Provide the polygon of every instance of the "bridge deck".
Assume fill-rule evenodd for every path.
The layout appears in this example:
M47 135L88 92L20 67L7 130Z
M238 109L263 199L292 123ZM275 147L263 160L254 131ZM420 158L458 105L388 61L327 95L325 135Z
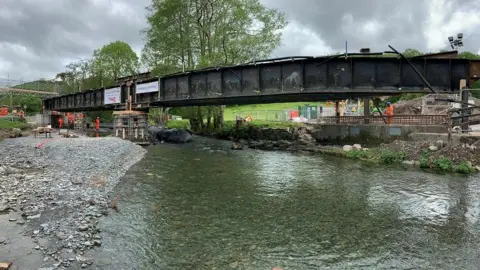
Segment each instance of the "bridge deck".
M145 80L137 80L130 90L135 108L143 108L155 106L181 106L264 103L295 101L310 101L335 100L351 98L426 92L426 86L423 81L406 61L396 58L366 57L333 58L329 57L307 57L265 61L236 66L212 68L183 72ZM480 76L480 61L472 61L464 59L437 59L418 58L410 60L416 68L428 81L437 92L458 92L460 79L466 79L469 85L472 79ZM112 109L124 105L128 95L128 87L124 84L119 86L106 89L99 89L46 99L44 103L46 110L72 111Z

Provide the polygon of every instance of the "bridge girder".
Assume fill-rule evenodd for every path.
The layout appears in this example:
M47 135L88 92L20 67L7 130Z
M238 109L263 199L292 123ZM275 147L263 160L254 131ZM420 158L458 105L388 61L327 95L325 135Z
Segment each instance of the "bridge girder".
M311 101L334 100L372 96L388 96L409 93L425 93L426 85L406 61L396 58L370 57L353 57L332 59L328 57L305 57L278 61L272 60L236 66L212 68L185 72L144 80L137 80L130 90L135 106L139 108L163 106L165 107L265 103L296 101ZM480 74L480 61L457 59L414 58L409 60L428 81L436 91L443 93L454 93L458 91L462 79L467 80L467 88ZM121 84L121 104L105 105L104 89L98 89L45 99L44 104L46 109L64 111L82 111L120 108L125 104L128 91L126 85ZM136 94L137 85L158 81L158 89L154 92Z

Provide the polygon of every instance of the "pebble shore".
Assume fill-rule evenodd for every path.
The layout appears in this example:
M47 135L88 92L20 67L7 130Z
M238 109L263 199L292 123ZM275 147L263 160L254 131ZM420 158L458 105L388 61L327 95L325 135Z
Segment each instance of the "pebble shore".
M109 209L113 197L110 193L128 169L142 158L146 151L133 143L113 137L97 138L55 138L46 140L23 137L25 138L8 139L0 143L0 223L4 229L0 231L0 262L13 261L12 269L49 269L88 268L94 265L94 261L85 255L86 251L102 245L102 239L97 224L100 218L115 210ZM46 143L40 148L35 147L42 142Z

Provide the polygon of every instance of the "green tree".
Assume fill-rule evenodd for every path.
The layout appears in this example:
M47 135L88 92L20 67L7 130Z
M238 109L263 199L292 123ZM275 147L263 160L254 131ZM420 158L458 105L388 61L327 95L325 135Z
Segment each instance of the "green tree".
M14 95L12 98L12 105L15 106L19 106L26 111L24 112L29 115L37 113L40 113L42 108L42 101L41 97L33 95ZM1 100L0 102L2 105L5 104L10 104L10 97L8 96L4 96ZM26 109L23 108L25 108L26 105Z
M103 47L94 51L91 66L93 74L101 80L114 81L116 78L136 74L139 68L139 61L138 57L129 44L121 41L115 41L103 46Z
M94 51L92 57L88 59L82 59L69 63L66 67L66 71L56 75L57 79L60 79L59 86L61 94L65 94L98 88L105 86L113 85L116 78L137 73L139 66L139 60L137 55L127 43L119 41L114 41Z
M458 58L460 58L472 60L480 60L480 55L476 54L473 53L468 51L463 51L465 52L462 52L458 54Z
M283 14L274 9L265 8L258 0L153 0L148 9L149 13L147 17L149 27L143 31L146 42L141 59L151 70L155 75L210 66L220 66L238 64L257 59L267 58L275 48L281 44L281 30L287 23ZM192 129L198 130L203 128L203 121L198 120L206 117L209 124L212 116L214 128L221 126L223 119L223 110L221 106L217 108L188 108Z
M413 57L418 56L423 54L419 51L415 49L409 48L407 48L403 53L404 56L407 57Z

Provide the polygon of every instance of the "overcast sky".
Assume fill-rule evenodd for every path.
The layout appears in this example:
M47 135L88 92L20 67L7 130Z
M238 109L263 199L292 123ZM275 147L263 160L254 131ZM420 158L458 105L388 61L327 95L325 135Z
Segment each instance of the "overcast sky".
M463 31L465 47L461 48L480 54L480 0L302 0L259 0L265 5L285 12L290 23L283 31L283 46L275 51L272 57L295 55L321 55L345 50L345 43L347 39L349 51L358 52L361 47L368 47L375 51L386 51L389 44L400 50L407 48L416 48L422 51L435 51L448 48L447 37ZM75 59L90 57L94 49L118 39L127 42L139 53L143 45L139 31L146 27L144 7L149 4L150 0L0 0L0 79L4 78L31 80L41 78L51 79L58 73L65 70L65 65Z

